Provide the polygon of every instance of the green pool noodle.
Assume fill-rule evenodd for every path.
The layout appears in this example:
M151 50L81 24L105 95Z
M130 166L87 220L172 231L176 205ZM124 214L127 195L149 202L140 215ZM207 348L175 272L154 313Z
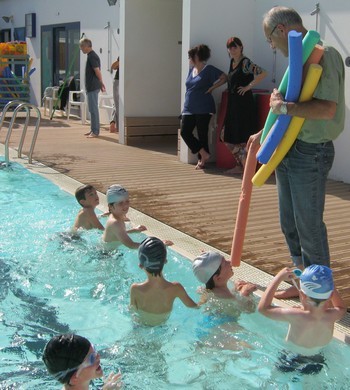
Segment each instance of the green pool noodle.
M302 60L304 65L313 50L314 46L318 43L320 39L320 35L317 31L313 30L309 30L305 36L302 43L303 51ZM264 127L260 140L260 144L262 144L275 121L278 115L273 113L270 108ZM284 96L287 88L289 73L289 66L285 72L278 89Z

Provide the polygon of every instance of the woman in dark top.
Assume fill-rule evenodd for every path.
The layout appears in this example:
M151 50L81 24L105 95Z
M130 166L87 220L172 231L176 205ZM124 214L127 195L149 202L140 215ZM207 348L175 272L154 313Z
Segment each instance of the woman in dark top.
M227 42L227 49L231 59L228 77L228 102L224 128L221 139L233 155L237 164L233 169L228 171L228 173L242 173L245 164L246 154L245 148L249 137L257 131L256 126L256 113L254 100L252 92L252 88L262 81L267 76L267 72L255 64L243 54L243 45L240 39L236 37L230 37Z
M181 136L193 154L198 154L198 162L195 169L203 169L207 160L210 158L210 154L208 144L208 136L209 124L211 117L216 111L214 99L211 94L213 90L226 83L227 77L222 71L211 65L207 65L206 61L210 58L210 50L208 46L201 44L189 50L188 54L190 62L190 67L186 83L186 92L184 106L182 113L181 132ZM193 135L194 128L197 128L198 138Z

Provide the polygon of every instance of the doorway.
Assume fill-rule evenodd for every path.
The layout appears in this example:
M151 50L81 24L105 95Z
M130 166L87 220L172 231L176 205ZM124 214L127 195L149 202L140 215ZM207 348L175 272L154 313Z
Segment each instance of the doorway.
M41 26L41 96L43 96L45 89L50 86L61 86L69 77L74 76L75 85L78 91L80 88L80 52L79 48L80 32L80 22Z

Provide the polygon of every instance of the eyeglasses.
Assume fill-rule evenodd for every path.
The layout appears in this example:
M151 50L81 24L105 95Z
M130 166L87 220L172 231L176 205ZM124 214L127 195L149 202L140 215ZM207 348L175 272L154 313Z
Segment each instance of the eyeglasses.
M76 376L78 377L83 369L94 365L96 362L98 353L97 352L92 345L93 350L88 356L77 368L77 372Z
M94 365L97 359L98 352L95 350L93 345L90 346L94 349L93 350L84 360L81 364L75 367L67 369L68 370L61 371L54 374L53 377L58 380L62 379L68 374L72 372L77 371L76 377L77 376L78 377L83 369L91 366Z
M277 23L274 27L266 40L271 46L272 43L271 36L272 36L278 25Z

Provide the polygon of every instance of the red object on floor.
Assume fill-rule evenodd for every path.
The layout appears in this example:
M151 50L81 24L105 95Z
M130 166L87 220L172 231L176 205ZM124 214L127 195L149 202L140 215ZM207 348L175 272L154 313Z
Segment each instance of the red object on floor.
M223 91L220 105L217 119L216 140L216 167L223 169L231 169L236 165L235 160L232 155L226 147L224 143L220 141L220 134L225 122L226 113L228 97L228 90ZM270 93L265 90L257 90L255 94L256 101L257 107L257 115L258 131L264 127L267 116L270 108L269 104L270 100Z

